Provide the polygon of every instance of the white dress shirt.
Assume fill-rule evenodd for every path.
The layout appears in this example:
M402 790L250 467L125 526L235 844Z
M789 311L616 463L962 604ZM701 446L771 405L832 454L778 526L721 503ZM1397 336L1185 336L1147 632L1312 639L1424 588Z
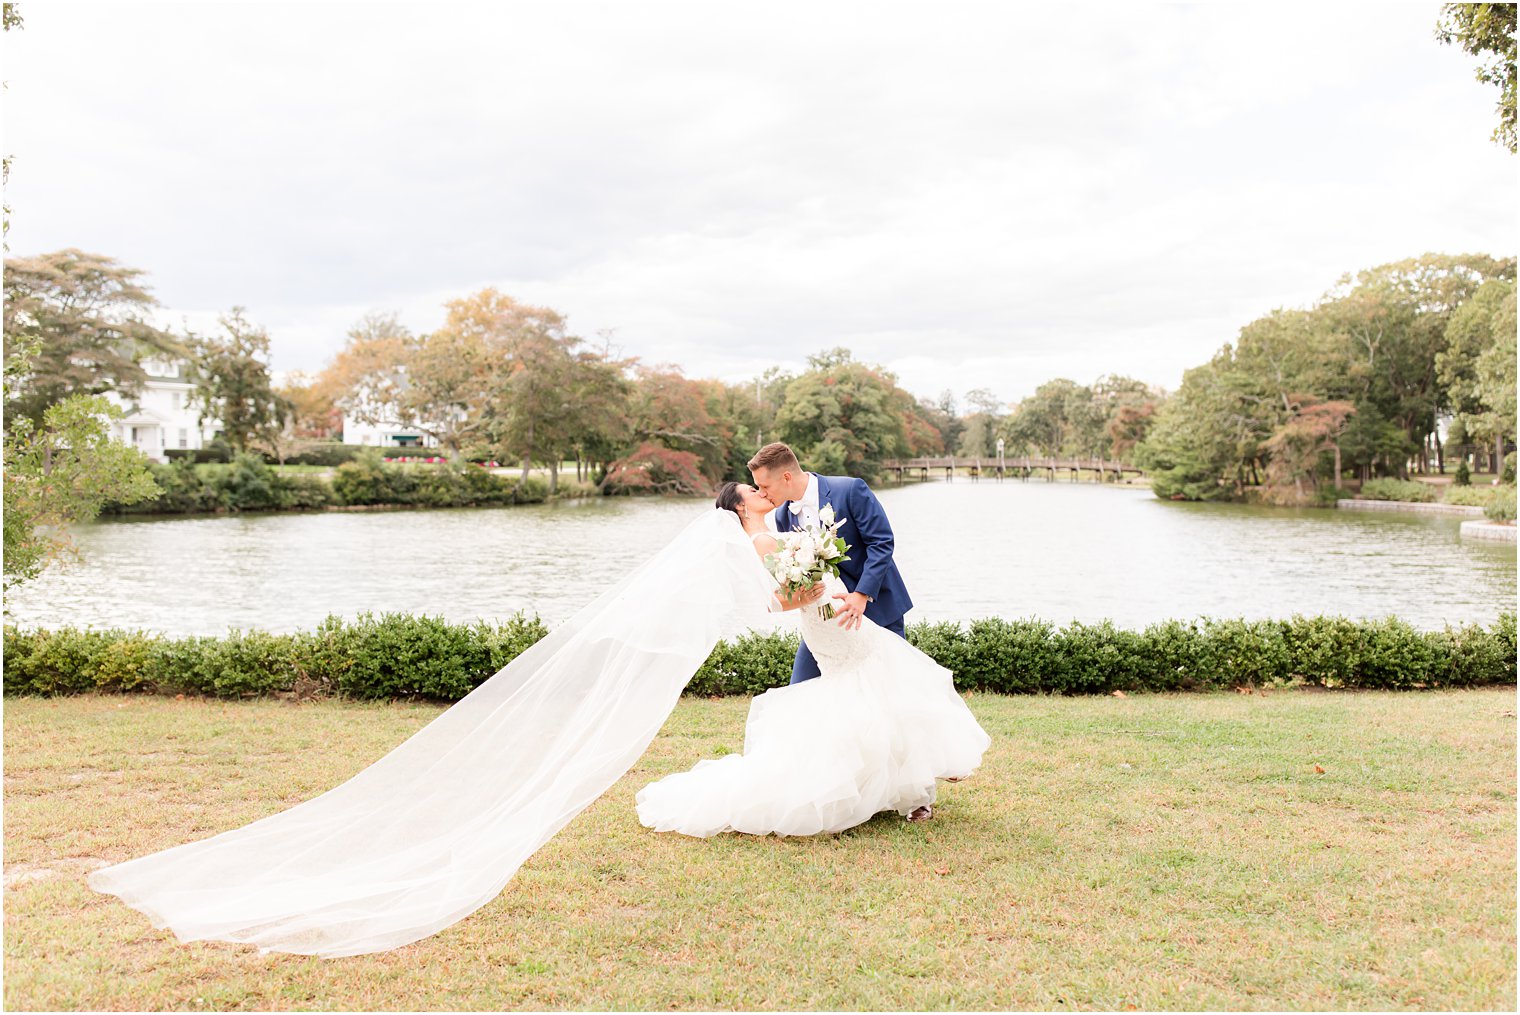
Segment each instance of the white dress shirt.
M801 510L795 513L798 520L804 527L817 527L819 523L819 491L817 478L815 474L809 473L807 487L801 499L795 503L801 506Z

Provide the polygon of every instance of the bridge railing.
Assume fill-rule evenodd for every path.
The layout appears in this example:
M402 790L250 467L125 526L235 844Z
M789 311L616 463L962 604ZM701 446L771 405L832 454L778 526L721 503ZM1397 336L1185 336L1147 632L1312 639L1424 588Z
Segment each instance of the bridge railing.
M995 469L999 467L1012 468L1047 468L1119 471L1140 473L1144 471L1133 464L1097 458L1061 458L1022 456L1015 457L1007 456L1001 459L987 459L976 457L945 456L932 458L897 459L884 461L882 467L889 470L931 468Z

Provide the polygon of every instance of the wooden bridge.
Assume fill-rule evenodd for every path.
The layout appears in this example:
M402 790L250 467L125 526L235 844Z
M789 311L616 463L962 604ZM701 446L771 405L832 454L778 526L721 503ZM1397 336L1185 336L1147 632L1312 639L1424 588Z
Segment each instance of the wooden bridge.
M1055 481L1058 473L1067 473L1070 481L1077 481L1082 472L1092 473L1094 482L1103 482L1111 475L1116 480L1127 474L1143 476L1143 470L1133 465L1099 458L1042 458L1023 456L990 459L978 458L950 457L884 461L881 468L902 483L908 475L913 475L921 481L927 481L933 473L943 471L946 481L952 480L957 470L965 472L974 482L984 474L1001 481L1005 477L1027 480L1037 474L1048 481Z

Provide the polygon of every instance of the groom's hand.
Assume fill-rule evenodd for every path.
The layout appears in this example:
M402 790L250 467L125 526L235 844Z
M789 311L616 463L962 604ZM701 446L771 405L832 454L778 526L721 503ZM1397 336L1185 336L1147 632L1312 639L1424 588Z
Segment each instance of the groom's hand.
M839 616L837 622L840 626L850 629L858 628L862 623L861 619L869 602L868 598L864 593L856 592L845 594L835 594L834 598L842 600Z

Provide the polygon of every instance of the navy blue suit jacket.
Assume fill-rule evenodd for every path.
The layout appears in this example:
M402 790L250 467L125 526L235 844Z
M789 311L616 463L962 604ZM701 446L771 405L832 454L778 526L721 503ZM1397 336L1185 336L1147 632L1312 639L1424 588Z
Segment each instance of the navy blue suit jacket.
M864 614L881 626L888 626L901 619L913 604L893 559L894 536L886 515L875 495L863 480L856 478L818 475L819 509L832 504L835 515L846 519L837 532L849 546L849 559L839 566L840 576L848 591L861 592L871 597ZM792 515L789 500L775 510L776 530L784 532L803 527L799 517Z

